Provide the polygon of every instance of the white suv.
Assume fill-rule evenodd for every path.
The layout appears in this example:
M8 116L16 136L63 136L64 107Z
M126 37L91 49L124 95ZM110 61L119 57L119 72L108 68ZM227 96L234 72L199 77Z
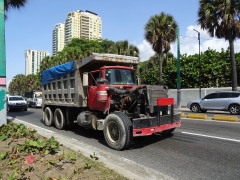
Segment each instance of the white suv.
M7 111L9 112L14 109L22 109L26 111L27 111L27 103L25 99L21 96L7 96L6 100L7 102Z
M201 99L195 100L188 102L187 107L193 112L206 112L207 110L211 110L228 111L232 114L236 114L234 115L240 114L240 92L234 91L220 91L222 92L217 92L211 93L207 95L203 98Z

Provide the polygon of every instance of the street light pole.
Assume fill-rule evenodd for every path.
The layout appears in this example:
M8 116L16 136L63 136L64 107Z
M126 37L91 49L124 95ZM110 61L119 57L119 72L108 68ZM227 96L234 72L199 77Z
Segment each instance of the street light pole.
M181 108L181 88L180 73L180 30L181 29L177 28L177 108ZM167 25L171 28L175 31L171 26L172 25Z
M199 67L199 97L201 100L201 68L200 55L200 32L194 29L192 29L198 33L199 49L199 63L198 61Z
M177 108L181 108L181 88L180 73L180 30L181 29L177 28Z

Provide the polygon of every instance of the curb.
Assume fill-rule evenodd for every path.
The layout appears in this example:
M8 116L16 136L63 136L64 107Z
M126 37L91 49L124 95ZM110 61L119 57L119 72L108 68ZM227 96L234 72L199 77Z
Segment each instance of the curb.
M118 156L106 151L97 148L82 142L75 139L70 138L55 132L45 129L18 119L8 116L7 115L7 120L13 121L15 123L19 123L23 124L28 127L30 127L37 130L37 134L38 134L44 137L49 138L52 136L58 141L66 147L74 151L80 152L80 153L86 157L90 157L90 154L97 153L95 154L99 157L99 161L100 161L108 168L113 170L122 175L130 180L175 180L175 179L169 176L159 172L155 170L139 164L129 159L123 158L125 157Z
M218 121L223 121L236 122L240 122L240 118L239 120L237 116L218 115L213 115L213 117L209 118L208 115L204 114L187 113L186 112L182 112L181 113L181 118L201 119L206 120L206 119ZM182 110L185 111L190 109L184 108L178 109L174 108L177 110L181 110L180 111ZM186 115L184 114L186 113Z
M209 119L217 121L226 121L235 122L239 122L238 117L236 116L230 116L218 115L214 115L213 118L209 118L207 115L203 114L199 114L189 113L185 116L185 114L183 113L181 113L181 118L197 119L200 119L204 120Z
M187 116L187 118L191 118L202 119L206 119L209 117L207 115L203 114L195 114L189 113Z
M238 117L236 116L226 116L218 115L214 115L213 120L228 121L237 122L238 121Z

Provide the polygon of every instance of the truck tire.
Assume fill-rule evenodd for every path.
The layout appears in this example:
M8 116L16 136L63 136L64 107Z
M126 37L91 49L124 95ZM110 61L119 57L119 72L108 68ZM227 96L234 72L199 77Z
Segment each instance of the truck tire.
M115 112L113 113L108 115L105 120L104 123L104 129L103 129L105 140L109 147L116 150L122 150L127 149L130 145L132 141L132 130L131 132L132 127L132 123L130 119L126 115L121 112Z
M46 126L52 126L53 122L53 115L52 110L48 107L46 107L44 111L44 119L43 119Z
M59 108L57 108L54 113L54 123L57 129L61 130L64 129L66 123L64 114L63 113L61 109Z

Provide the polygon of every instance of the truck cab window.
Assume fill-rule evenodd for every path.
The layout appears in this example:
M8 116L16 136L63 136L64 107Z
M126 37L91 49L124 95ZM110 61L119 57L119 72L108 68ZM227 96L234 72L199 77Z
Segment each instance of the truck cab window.
M106 72L106 79L108 80L109 84L137 84L136 79L135 71L130 70L126 69L108 69Z

